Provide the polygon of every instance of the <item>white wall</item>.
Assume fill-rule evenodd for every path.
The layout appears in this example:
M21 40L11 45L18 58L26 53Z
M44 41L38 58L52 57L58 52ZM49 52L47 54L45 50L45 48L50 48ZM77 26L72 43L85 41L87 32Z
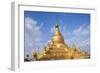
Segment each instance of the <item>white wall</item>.
M10 39L11 35L11 0L1 0L0 3L0 73L13 73L11 72L13 71L9 70L10 66L11 56L10 58L11 52L11 37ZM97 29L94 35L94 36L98 37L96 39L97 44L96 42L96 49L98 49L97 54L98 52L98 58L97 65L98 63L99 67L92 67L94 66L86 67L87 66L81 67L76 67L78 68L73 67L58 69L57 68L53 69L44 70L36 71L28 71L31 72L44 73L48 73L49 71L49 73L53 72L62 73L60 72L64 73L62 72L67 73L76 73L74 72L81 73L79 72L83 73L87 72L88 73L99 73L100 63L99 64L100 60L100 56L99 58L100 52L99 54L100 48L99 44L100 42L100 32L99 34L100 28L100 20L99 22L100 16L100 6L99 2L100 4L99 0L20 0L23 1L31 1L38 4L46 3L47 4L53 3L54 4L60 4L58 3L65 4L75 4L82 5L95 6L97 9L97 23L96 25ZM25 71L23 72L25 73ZM28 72L27 70L26 72Z

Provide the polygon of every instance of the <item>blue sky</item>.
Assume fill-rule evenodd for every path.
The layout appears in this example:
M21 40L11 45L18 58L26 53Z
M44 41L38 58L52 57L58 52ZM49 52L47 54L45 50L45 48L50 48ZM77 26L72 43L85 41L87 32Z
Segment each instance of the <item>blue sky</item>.
M24 11L24 20L25 30L24 28L25 34L25 39L24 37L25 43L25 54L29 54L31 55L33 51L38 52L42 50L44 46L48 45L47 44L50 40L53 35L56 22L56 17L58 17L58 22L60 30L65 40L66 44L67 44L72 47L73 43L77 45L76 46L83 50L88 51L86 52L90 52L90 14L76 13L68 13L52 12L45 12L29 11Z

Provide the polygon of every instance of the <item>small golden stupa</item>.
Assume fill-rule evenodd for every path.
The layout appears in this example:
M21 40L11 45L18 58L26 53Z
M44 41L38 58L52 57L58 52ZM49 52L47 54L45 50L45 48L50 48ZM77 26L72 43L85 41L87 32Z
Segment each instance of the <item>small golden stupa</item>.
M59 60L63 59L61 60L66 59L85 59L90 58L90 55L86 52L80 50L82 49L77 48L75 44L74 43L72 47L70 47L66 44L68 43L65 43L64 39L59 29L58 21L57 19L56 23L54 35L52 36L51 40L48 44L46 48L45 46L44 48L41 52L37 54L37 60ZM34 59L34 56L33 57Z

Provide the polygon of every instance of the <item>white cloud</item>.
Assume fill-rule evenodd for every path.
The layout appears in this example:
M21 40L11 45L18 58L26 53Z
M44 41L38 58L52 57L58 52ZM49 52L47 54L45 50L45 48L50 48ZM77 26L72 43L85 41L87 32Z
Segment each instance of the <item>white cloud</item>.
M25 24L31 24L36 25L37 23L37 21L29 17L26 17L25 20Z
M41 49L44 43L42 42L43 40L41 37L43 33L42 34L41 28L43 25L44 24L39 25L41 26L37 25L39 23L37 21L29 17L26 17L25 20L25 53L27 54L28 53L29 54L33 52L33 50L36 51L42 50Z
M75 35L78 35L82 30L83 29L81 25L79 28L73 31L74 36Z
M78 27L78 28L73 31L74 39L77 39L75 41L77 42L78 46L84 48L85 47L86 49L86 46L90 46L90 31L89 24L87 27L86 24L84 24ZM88 47L87 49L89 49ZM72 37L72 39L73 39L73 38Z
M90 31L89 30L89 26L85 26L85 24L82 25L78 27L78 28L73 31L73 35L78 36L83 36L88 35Z
M90 44L90 39L85 39L87 40L83 40L80 45L81 46L86 46Z

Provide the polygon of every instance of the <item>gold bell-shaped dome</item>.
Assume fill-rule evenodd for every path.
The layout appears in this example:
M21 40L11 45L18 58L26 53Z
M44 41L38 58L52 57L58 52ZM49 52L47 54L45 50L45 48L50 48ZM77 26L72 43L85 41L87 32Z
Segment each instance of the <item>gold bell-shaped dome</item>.
M52 38L52 41L56 43L63 43L64 45L64 39L59 30L59 26L57 21L56 23L55 30L54 34Z
M58 20L57 18L56 21L55 31L51 40L51 41L56 47L62 49L60 48L65 48L65 46L68 50L68 46L69 45L65 44L64 39L59 29Z

